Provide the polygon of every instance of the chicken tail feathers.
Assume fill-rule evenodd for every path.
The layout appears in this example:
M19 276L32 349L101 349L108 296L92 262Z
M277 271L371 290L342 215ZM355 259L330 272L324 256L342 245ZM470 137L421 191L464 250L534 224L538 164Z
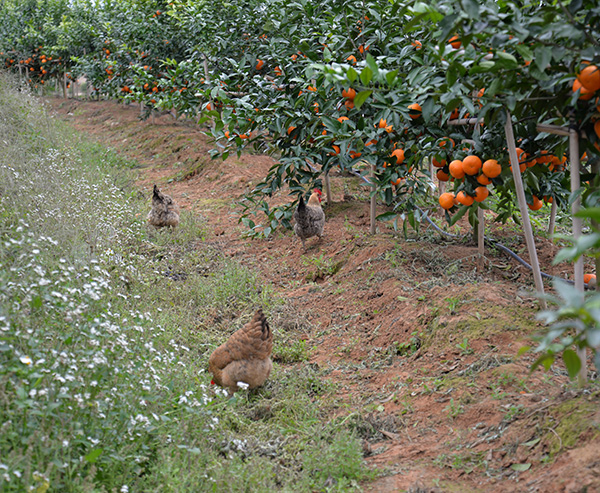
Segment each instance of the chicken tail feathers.
M300 214L304 214L306 210L306 204L303 195L300 195L299 202L297 208L297 212Z
M267 321L266 317L262 311L262 309L258 309L254 317L254 321L259 322L261 326L261 332L260 339L265 341L271 338L271 332L270 327Z

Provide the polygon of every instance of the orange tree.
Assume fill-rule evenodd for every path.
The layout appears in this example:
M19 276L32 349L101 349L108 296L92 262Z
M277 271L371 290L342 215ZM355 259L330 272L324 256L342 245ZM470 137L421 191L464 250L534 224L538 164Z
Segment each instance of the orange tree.
M419 32L424 41L416 40L402 31L386 30L387 16L409 19L412 13L409 7L396 5L391 12L388 4L372 1L360 7L351 2L295 3L262 2L252 25L225 30L232 45L241 44L242 50L220 60L204 94L217 100L219 112L207 115L216 118L215 136L225 142L226 148L220 153L225 157L232 148L238 150L247 145L268 146L279 158L266 177L247 198L247 212L241 219L254 233L268 235L280 222L287 226L292 212L289 206L270 209L265 198L285 186L294 192L320 184L321 176L335 166L350 168L367 163L376 167L377 192L386 203L404 207L411 215L415 203L427 188L426 175L416 173L423 163L424 150L444 138L437 124L443 107L426 104L421 109L419 101L426 102L424 94L442 75L440 68L427 63L428 51L419 49L431 36L429 26L420 26ZM258 226L251 216L257 210L267 214L267 223ZM262 15L268 22L257 22Z
M69 57L72 52L66 48L64 36L66 23L72 12L71 5L65 0L38 0L14 1L8 0L3 2L0 11L0 58L3 62L3 66L19 72L24 80L36 87L43 86L52 78L60 75L72 65Z

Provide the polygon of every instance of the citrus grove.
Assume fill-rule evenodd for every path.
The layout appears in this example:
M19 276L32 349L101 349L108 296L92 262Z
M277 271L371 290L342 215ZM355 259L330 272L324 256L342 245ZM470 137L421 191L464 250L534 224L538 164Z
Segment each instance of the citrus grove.
M53 91L64 97L82 81L88 97L139 105L141 119L165 111L196 126L210 136L214 162L248 150L274 156L273 164L243 197L239 219L249 237L268 238L279 228L290 228L298 196L313 188L326 188L328 174L360 176L367 191L383 206L377 219L407 230L437 212L452 226L464 217L475 230L483 209L494 221L520 223L513 169L518 167L529 209L540 219L552 209L569 218L571 204L581 196L588 234L561 251L556 260L571 260L600 253L600 202L598 168L600 161L600 8L595 0L529 3L484 0L438 1L254 0L243 2L173 0L5 0L0 3L0 67L40 96ZM561 356L572 379L582 366L572 347L591 348L600 369L598 294L583 298L562 286L551 299L559 309L540 313L540 319L552 326L538 346L535 364L548 367ZM161 388L159 393L136 404L136 393L153 366L142 358L133 372L127 357L118 373L129 377L128 392L119 398L137 411L152 403L158 428L171 426L173 413L187 403L187 385L196 381L182 373L179 389ZM98 448L89 436L79 446L91 451L84 458L90 468L105 474L117 462L123 464L123 476L139 475L136 460L154 460L151 433L140 442L146 448L129 461ZM580 140L581 188L572 196L568 136L541 131L539 126L575 129ZM105 421L106 442L122 443L146 423L130 422L115 410ZM505 130L508 117L514 128L517 162L510 162ZM76 453L69 463L54 458L53 464L76 476L82 461ZM22 357L15 370L36 379L34 360ZM197 418L206 430L217 425L210 409ZM329 484L332 475L319 465L323 482L305 487L308 492ZM44 492L51 486L42 471L29 472ZM37 315L46 300L31 299L31 312ZM36 404L23 389L18 405ZM118 475L105 480L113 491L120 487ZM161 357L168 375L174 352ZM15 426L35 428L24 412L23 423L13 420ZM349 438L341 434L332 443L341 449ZM152 352L144 338L135 353ZM449 413L459 415L460 405L450 400ZM281 191L295 200L270 200ZM95 411L81 400L82 416ZM295 434L309 437L317 432L312 428ZM146 314L136 312L131 315L142 324ZM468 355L468 339L457 346ZM595 275L587 272L585 283L595 283ZM120 318L110 305L102 312ZM253 303L265 301L258 288ZM20 434L8 437L20 448ZM67 423L78 434L79 420ZM32 260L30 276L39 275ZM31 147L45 145L32 137ZM110 377L108 370L92 381ZM159 329L146 331L161 338ZM58 447L67 440L57 435ZM120 278L129 290L127 276ZM293 394L304 396L304 387ZM38 246L32 244L32 259Z

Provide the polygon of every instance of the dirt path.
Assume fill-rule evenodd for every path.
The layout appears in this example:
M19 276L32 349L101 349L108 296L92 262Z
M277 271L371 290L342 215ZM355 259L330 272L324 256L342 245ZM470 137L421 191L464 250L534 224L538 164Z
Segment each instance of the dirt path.
M449 242L429 228L407 241L383 223L375 236L368 235L368 206L366 194L355 178L332 177L335 203L326 207L327 220L324 241L309 240L306 254L290 232L276 234L268 240L248 240L238 224L236 201L265 175L273 162L269 157L249 154L223 161L211 161L206 152L212 147L198 126L164 115L152 121L139 121L137 109L112 103L51 100L54 111L82 131L142 164L137 185L149 197L153 182L173 196L183 209L206 218L210 241L228 254L257 269L307 320L299 330L311 349L311 359L339 384L339 399L346 403L363 442L367 462L385 473L373 483L362 485L366 491L458 491L462 492L555 491L600 491L600 421L599 392L574 390L560 365L548 373L537 371L529 377L530 356L515 358L520 347L530 343L529 337L541 328L534 320L538 302L519 290L532 285L530 273L506 257L488 251L484 273L475 269L476 247L466 242ZM527 259L521 232L514 226L495 226L492 233ZM550 265L559 247L547 240L539 239L540 259L547 273L568 276L569 268Z

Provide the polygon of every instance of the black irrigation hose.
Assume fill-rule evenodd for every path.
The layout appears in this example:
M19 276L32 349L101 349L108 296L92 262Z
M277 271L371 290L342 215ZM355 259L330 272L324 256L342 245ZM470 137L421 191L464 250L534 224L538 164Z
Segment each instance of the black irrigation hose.
M519 256L511 250L502 244L496 241L484 236L484 240L502 251L530 270L533 270L532 266ZM417 208L424 216L428 223L434 227L437 231L443 234L454 238L458 238L460 236L455 234L449 233L443 230L432 221L427 214L424 213L421 209L417 207ZM550 279L559 279L568 283L575 284L571 280L560 278L551 275L541 271L541 276Z

